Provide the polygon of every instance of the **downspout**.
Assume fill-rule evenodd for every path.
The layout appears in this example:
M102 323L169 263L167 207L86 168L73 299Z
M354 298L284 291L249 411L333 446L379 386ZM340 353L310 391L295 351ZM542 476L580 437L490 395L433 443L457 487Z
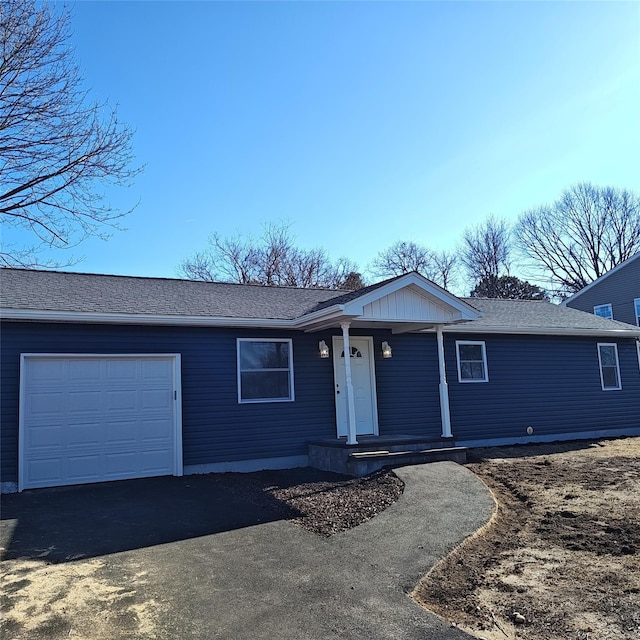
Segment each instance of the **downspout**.
M358 444L356 434L356 420L354 394L352 382L351 367L351 363L350 359L351 353L349 332L350 322L344 322L340 323L342 329L344 356L346 387L347 416L348 420L347 433L347 444L353 445Z
M446 372L444 352L443 330L442 325L436 325L436 330L439 368L439 389L442 431L442 438L452 438L448 386L446 376Z

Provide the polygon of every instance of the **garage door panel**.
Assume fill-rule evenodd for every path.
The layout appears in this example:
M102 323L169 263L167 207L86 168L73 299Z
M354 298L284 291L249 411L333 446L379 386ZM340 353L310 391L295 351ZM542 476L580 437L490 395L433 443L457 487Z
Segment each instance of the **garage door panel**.
M137 379L138 362L131 360L124 360L118 361L116 360L106 361L106 380L115 380L119 383L127 380L131 381Z
M103 434L104 443L108 446L137 443L138 439L138 421L132 421L114 420L105 422L102 432Z
M141 364L140 375L143 380L149 380L153 381L158 379L162 380L171 375L171 363L164 361L143 361Z
M67 368L66 362L59 360L41 360L33 363L33 365L28 371L28 380L33 383L50 381L56 383L58 383L66 377L65 371Z
M65 460L66 462L66 480L71 483L90 482L99 481L101 477L100 470L100 455L96 453L92 455L88 454L78 455L68 455Z
M34 460L28 461L26 470L29 477L35 486L51 486L51 482L55 482L62 476L62 460L59 458L49 458L45 460Z
M94 391L71 391L66 394L66 403L68 419L72 420L77 419L81 419L88 414L94 414L98 415L102 412L101 399L101 392L98 390ZM81 413L83 417L75 415Z
M29 430L27 442L28 447L33 450L52 447L63 447L64 432L61 425L42 424L40 425L35 425Z
M141 438L146 443L170 442L172 439L173 426L170 420L152 420L150 419L141 421Z
M42 417L48 415L54 417L63 413L65 406L65 397L63 392L53 391L55 392L34 392L31 397L31 401L29 406L27 415L31 414L35 417Z
M101 376L102 363L100 360L88 359L86 360L70 360L68 363L68 377L70 381L74 381L87 382L100 380Z
M170 459L172 454L170 449L160 449L158 450L149 450L145 451L142 457L142 471L146 474L153 474L158 472L158 470L165 468Z
M134 390L110 390L105 392L106 402L106 407L108 411L120 411L118 410L130 411L136 409L137 397L138 393Z
M175 360L173 356L143 356L129 357L107 356L75 357L71 356L51 357L28 356L24 360L22 416L22 488L30 488L172 474L179 468L176 456L177 439L174 394Z
M66 433L66 446L70 448L86 447L92 445L97 447L101 445L103 440L102 426L102 422L81 422L67 425L67 428L61 427L61 430Z
M164 413L172 404L173 399L171 390L151 389L149 390L142 390L140 394L140 403L142 410L147 411L159 410Z

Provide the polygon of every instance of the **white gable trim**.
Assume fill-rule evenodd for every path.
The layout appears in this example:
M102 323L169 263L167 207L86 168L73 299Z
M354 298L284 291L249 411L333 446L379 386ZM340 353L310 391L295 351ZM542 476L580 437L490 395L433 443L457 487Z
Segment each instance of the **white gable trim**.
M471 306L429 280L417 273L413 272L397 278L384 285L373 290L344 304L344 314L356 317L364 315L364 306L406 288L412 285L428 297L433 298L441 303L441 307L449 307L460 313L460 320L475 320L483 315Z

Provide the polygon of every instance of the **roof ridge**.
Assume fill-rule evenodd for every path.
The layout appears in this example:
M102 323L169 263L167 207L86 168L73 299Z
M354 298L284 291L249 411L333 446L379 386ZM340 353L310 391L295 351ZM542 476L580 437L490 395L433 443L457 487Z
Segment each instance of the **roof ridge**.
M16 267L8 267L4 266L0 268L0 272L5 271L37 273L47 273L63 275L84 276L99 278L113 278L152 281L150 280L173 282L186 282L209 285L212 284L219 285L243 287L251 287L265 289L276 289L324 291L329 292L336 293L336 297L342 295L356 291L351 289L333 289L325 287L303 287L288 285L267 285L255 283L245 283L203 280L187 278L160 276L149 276L131 275L98 273L74 271L67 271L55 269L39 269Z

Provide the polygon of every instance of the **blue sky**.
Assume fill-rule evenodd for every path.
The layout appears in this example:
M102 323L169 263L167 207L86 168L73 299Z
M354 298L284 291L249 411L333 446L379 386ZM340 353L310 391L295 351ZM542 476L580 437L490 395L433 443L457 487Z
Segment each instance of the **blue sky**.
M94 97L119 104L119 116L135 129L134 152L145 169L128 191L108 194L119 207L141 202L123 224L128 228L105 242L91 239L75 251L86 258L73 268L80 271L173 277L182 258L205 247L209 234L259 233L261 222L288 220L301 247L324 246L332 257L348 256L362 267L395 240L415 240L436 249L454 249L465 227L483 221L489 213L512 220L523 210L553 200L571 184L582 180L640 190L640 3L630 2L77 2L72 4L75 53Z

